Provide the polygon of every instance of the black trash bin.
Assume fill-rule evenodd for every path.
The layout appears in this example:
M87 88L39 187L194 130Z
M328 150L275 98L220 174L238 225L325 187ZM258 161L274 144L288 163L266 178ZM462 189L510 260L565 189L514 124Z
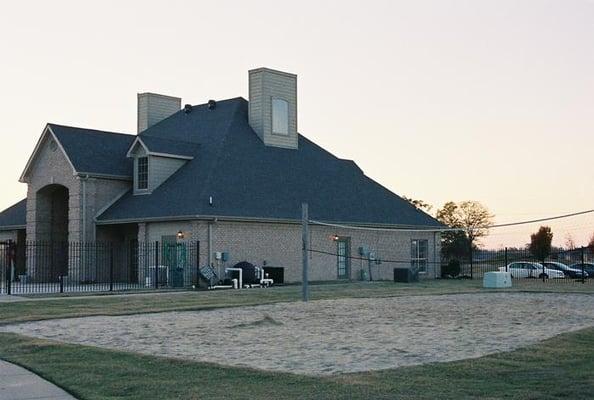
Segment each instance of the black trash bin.
M183 287L184 285L184 269L180 267L176 267L178 268L172 268L170 272L171 276L170 277L170 286L176 288Z

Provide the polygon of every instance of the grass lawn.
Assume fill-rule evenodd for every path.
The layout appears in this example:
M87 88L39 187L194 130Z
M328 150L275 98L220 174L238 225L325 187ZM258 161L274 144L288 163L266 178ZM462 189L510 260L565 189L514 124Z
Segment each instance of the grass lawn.
M402 368L378 372L352 374L323 378L317 378L224 367L194 362L173 360L75 345L68 345L9 334L0 334L0 357L30 369L82 399L256 399L473 399L591 399L594 392L594 328L566 334L520 350L463 361Z
M55 297L48 299L33 298L27 301L0 303L0 325L17 322L96 315L120 315L167 311L200 310L225 307L245 306L279 302L301 301L301 287L296 285L263 289L209 291L167 292L114 296ZM489 291L482 288L481 280L427 280L419 283L409 284L386 282L359 282L310 285L311 300L353 297L379 297L421 295L432 295ZM516 280L511 291L560 292L581 292L594 294L594 283L591 281L585 284L566 282L544 284L535 280Z

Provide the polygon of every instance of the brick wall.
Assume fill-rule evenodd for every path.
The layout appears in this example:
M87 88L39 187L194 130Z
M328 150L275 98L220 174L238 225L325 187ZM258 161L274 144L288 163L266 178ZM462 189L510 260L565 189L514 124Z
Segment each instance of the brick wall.
M145 228L139 229L139 240L160 241L163 236L175 235L180 229L184 234L184 241L201 241L200 263L205 266L209 261L209 223L211 227L210 260L222 273L225 267L231 266L240 261L248 261L255 264L281 267L285 268L285 282L301 282L302 262L301 225L295 224L237 222L181 221L179 222L147 223ZM332 228L319 226L310 226L310 249L334 254L337 252L336 243L331 238L334 234L351 239L351 257L359 257L358 247L366 247L376 253L377 258L385 260L400 261L396 263L382 261L380 265L372 264L371 268L372 278L379 280L392 280L394 267L410 267L411 239L427 239L429 244L429 261L426 273L421 276L432 278L439 275L439 235L428 232L417 233L407 232L378 232ZM310 252L310 280L315 281L337 280L337 256ZM370 270L367 261L351 259L350 278L355 280L359 279L361 269ZM230 257L227 263L215 260L213 252L228 252Z

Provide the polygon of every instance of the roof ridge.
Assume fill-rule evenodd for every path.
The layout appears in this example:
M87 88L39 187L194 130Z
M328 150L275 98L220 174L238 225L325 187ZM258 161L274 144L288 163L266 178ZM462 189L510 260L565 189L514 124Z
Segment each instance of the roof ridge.
M221 151L225 148L224 143L226 143L229 137L230 128L235 122L236 116L241 110L240 105L235 105L235 109L232 114L232 117L225 128L223 141L222 139L217 147L216 152L216 156L214 164L214 168L210 168L210 170L199 193L199 198L203 198L202 197L212 178L213 173L216 171L219 165L222 161L220 155Z
M124 133L120 132L106 131L97 129L89 128L78 127L76 126L66 125L48 122L47 125L51 127L52 126L64 128L75 129L107 134L114 135L131 136L129 137L137 136L134 134Z

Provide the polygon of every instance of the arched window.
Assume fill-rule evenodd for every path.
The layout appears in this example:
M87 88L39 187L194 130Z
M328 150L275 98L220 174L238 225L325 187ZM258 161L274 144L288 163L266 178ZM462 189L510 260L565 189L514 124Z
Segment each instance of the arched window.
M288 135L289 131L289 105L287 101L280 99L272 98L272 130L273 134Z

